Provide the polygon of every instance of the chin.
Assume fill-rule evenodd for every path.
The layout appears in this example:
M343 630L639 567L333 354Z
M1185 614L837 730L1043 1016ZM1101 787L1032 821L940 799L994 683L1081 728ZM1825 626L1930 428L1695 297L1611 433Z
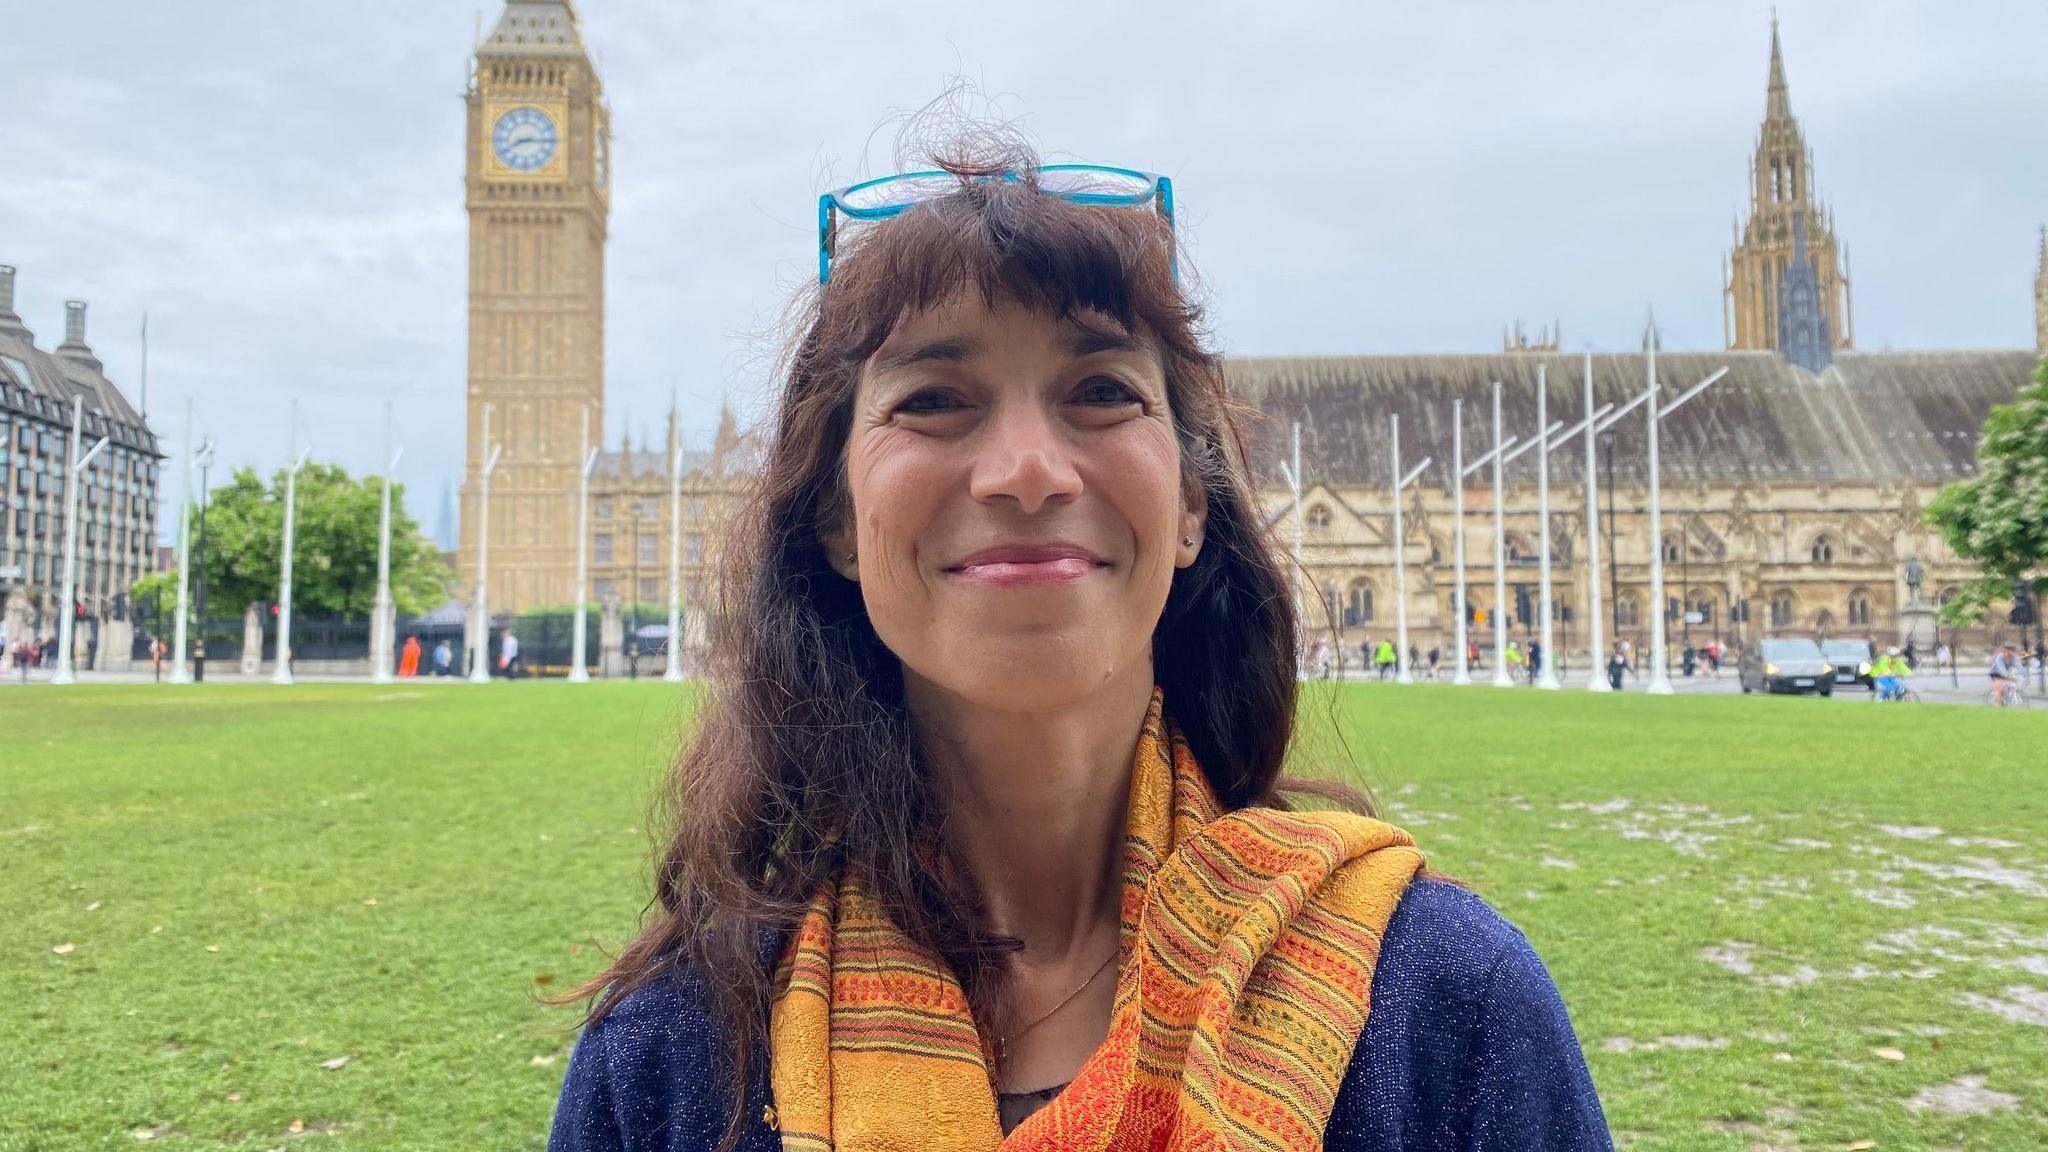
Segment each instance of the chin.
M1002 639L980 636L955 647L912 671L945 691L991 710L1017 712L1052 712L1083 703L1131 669L1134 660L1093 639L1039 636ZM1149 668L1145 670L1149 687Z

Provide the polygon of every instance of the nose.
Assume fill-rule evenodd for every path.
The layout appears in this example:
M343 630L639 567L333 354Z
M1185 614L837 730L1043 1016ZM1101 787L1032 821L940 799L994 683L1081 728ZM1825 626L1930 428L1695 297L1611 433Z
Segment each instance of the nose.
M1082 482L1071 453L1071 447L1052 415L1036 402L1014 402L1001 404L979 438L970 483L971 496L982 503L1013 500L1023 514L1036 514L1048 504L1072 500L1080 494Z

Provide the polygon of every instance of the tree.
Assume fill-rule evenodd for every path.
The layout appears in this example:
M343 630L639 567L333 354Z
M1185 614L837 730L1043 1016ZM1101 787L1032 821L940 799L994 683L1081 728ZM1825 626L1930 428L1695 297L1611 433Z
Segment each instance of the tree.
M374 608L382 479L353 479L338 465L310 463L300 473L296 484L294 605L307 616L368 617ZM205 515L206 551L202 566L209 603L239 612L246 604L276 600L280 575L285 475L280 469L266 484L253 469L243 468L211 493ZM400 615L418 615L443 604L450 594L454 576L404 508L402 484L393 487L390 571L393 597ZM192 539L199 539L199 518L195 510Z
M2031 384L2021 389L2011 403L1994 407L1987 416L1978 450L1978 474L1947 486L1926 509L1926 521L1938 529L1958 556L1977 563L1983 574L1943 608L1944 623L1961 628L1982 619L1992 603L2010 596L2015 586L2048 566L2048 359L2044 359Z

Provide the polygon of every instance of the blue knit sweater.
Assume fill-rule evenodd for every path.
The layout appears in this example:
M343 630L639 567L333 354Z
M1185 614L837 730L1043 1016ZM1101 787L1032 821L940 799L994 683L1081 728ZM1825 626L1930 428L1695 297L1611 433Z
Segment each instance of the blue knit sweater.
M1389 923L1372 983L1370 1015L1325 1132L1325 1149L1365 1152L1607 1152L1612 1144L1577 1040L1553 982L1523 936L1471 893L1447 883L1424 880L1410 886ZM554 1120L549 1152L714 1152L729 1114L729 1095L713 1057L716 1045L697 982L685 976L644 987L578 1038ZM762 1118L770 1099L764 1058L750 1089L743 1152L777 1152L779 1136Z

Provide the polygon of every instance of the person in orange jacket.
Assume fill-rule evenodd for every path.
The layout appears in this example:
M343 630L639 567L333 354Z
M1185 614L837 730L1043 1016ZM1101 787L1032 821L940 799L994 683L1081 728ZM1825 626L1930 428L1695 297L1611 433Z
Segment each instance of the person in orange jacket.
M420 644L416 635L409 635L402 647L398 670L398 676L406 678L417 676L421 652Z

